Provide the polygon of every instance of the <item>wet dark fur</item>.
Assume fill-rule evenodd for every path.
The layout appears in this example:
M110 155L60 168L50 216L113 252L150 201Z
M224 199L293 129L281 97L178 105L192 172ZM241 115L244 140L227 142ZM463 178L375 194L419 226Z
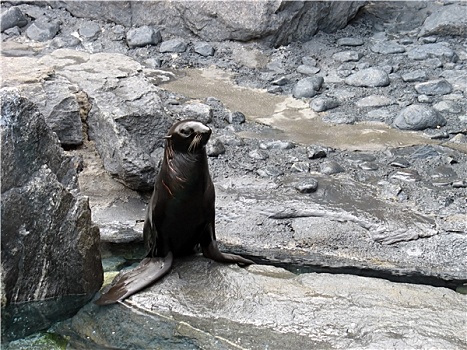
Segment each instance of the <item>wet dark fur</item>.
M172 126L168 133L161 170L156 180L154 191L149 203L143 230L144 240L147 251L147 256L137 268L121 276L107 293L95 302L100 305L112 304L133 294L158 280L168 272L172 264L172 257L182 256L193 253L194 248L200 243L204 256L220 262L235 263L246 265L254 262L236 255L222 253L218 250L215 235L215 190L209 172L205 146L211 134L211 130L203 124L190 120L185 120L177 123ZM184 134L193 131L189 136Z

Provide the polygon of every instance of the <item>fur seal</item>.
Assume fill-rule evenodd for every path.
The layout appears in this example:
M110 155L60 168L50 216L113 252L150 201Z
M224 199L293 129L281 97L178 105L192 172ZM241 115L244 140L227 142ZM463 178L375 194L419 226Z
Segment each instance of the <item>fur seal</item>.
M211 135L211 128L198 121L189 119L175 123L170 129L167 135L163 159L161 169L155 183L154 190L148 206L143 231L144 241L147 255L136 268L124 274L118 275L113 286L94 303L101 305L106 305L118 302L146 287L160 279L170 270L174 257L187 255L193 253L195 246L200 245L204 256L219 262L247 265L255 263L250 260L237 255L220 252L217 245L215 233L215 190L209 173L207 156L205 147Z

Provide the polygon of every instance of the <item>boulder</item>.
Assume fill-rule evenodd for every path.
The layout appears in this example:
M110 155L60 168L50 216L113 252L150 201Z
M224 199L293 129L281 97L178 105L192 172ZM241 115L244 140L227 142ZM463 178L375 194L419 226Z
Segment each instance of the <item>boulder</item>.
M428 36L432 35L441 36L465 36L467 33L467 7L461 3L455 3L437 8L425 21L420 31L419 36Z
M103 276L99 247L99 229L92 223L88 199L79 194L75 164L77 160L64 154L55 135L45 122L43 117L33 103L21 97L17 91L4 89L1 92L1 178L1 193L2 289L2 340L15 339L48 327L56 321L69 317L92 298L94 294L101 287Z
M360 87L378 87L389 86L390 82L388 74L383 70L379 68L366 68L351 75L345 79L345 83L348 85Z
M127 43L130 48L138 47L142 47L148 45L156 45L162 41L160 30L149 26L141 26L143 27L133 28L128 31L126 35L126 39Z
M60 27L59 23L55 22L41 21L35 21L26 29L26 34L29 39L41 42L47 41L53 39L59 31Z
M1 27L1 31L2 33L6 30L10 28L17 27L23 27L28 23L27 18L18 7L12 7L2 12L0 22Z
M183 37L191 33L206 41L216 41L233 40L244 41L258 40L263 41L273 46L285 45L293 41L307 41L319 30L327 32L332 32L344 27L356 14L359 8L363 6L364 2L355 1L337 2L303 2L273 1L269 0L260 2L238 1L225 1L165 2L161 1L145 2L120 1L116 2L70 1L52 2L52 6L63 6L76 17L80 17L109 20L122 25L130 27L134 25L155 25L163 27L171 34Z
M423 105L410 105L401 111L394 120L393 124L396 128L406 130L423 130L427 128L434 128L446 125L446 121L444 117L438 112L434 109L430 107Z

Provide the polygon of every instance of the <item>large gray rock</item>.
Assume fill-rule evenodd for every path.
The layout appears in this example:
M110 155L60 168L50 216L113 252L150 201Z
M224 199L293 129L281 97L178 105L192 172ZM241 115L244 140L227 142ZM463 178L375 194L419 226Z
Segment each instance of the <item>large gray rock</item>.
M28 22L27 19L18 7L12 7L2 12L0 20L1 29L1 33L8 29L16 26L20 27L24 27Z
M297 40L306 41L319 30L331 32L344 27L364 3L356 1L336 2L310 2L264 1L257 2L243 1L224 1L166 2L162 1L142 2L121 1L117 2L71 1L63 1L53 6L65 6L74 16L110 20L129 27L133 25L155 25L163 27L172 34L180 36L192 33L207 41L237 40L241 41L262 40L274 46L283 45Z
M441 36L465 36L467 33L467 7L461 3L455 3L445 6L439 7L425 20L418 36L428 36L432 35Z
M160 30L149 26L141 26L143 27L133 28L128 31L126 37L126 41L130 48L138 47L142 47L148 45L156 45L162 41Z
M58 32L60 28L60 24L56 22L40 21L39 20L32 23L27 29L26 34L29 39L37 41L42 42L53 39Z
M345 79L345 83L348 85L360 87L379 87L386 86L390 84L389 76L384 70L377 68L368 68L357 72L351 75Z
M295 98L307 98L315 96L321 87L324 81L323 77L317 76L313 76L305 78L299 80L295 85L292 93Z
M3 89L1 93L2 102L1 109L1 172L2 278L2 340L22 337L37 330L46 328L58 320L69 317L88 301L101 286L103 277L99 248L99 229L92 223L88 200L79 194L74 159L64 155L57 138L33 104L20 96L17 92Z
M227 266L199 257L192 257L176 262L170 274L161 281L128 299L124 304L111 307L101 307L91 304L82 309L71 321L62 325L58 332L64 335L74 334L69 343L72 348L98 348L103 346L112 348L215 349L385 349L389 348L402 349L418 348L422 343L441 349L458 349L467 346L464 331L466 323L465 312L466 296L447 289L421 285L395 284L384 280L352 276L310 273L297 275L285 270L269 266L253 265L245 269L233 265Z
M393 123L394 126L400 129L407 130L423 130L427 128L434 128L446 125L446 121L444 117L438 112L434 109L430 107L423 105L410 105L404 109L398 114Z

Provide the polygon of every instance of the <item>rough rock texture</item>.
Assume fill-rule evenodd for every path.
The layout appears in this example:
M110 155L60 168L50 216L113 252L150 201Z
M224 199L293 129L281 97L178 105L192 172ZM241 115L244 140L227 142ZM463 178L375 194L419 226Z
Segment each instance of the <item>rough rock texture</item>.
M467 346L464 330L466 326L465 309L466 297L448 289L404 284L394 284L383 280L344 275L318 274L314 273L297 275L279 268L253 265L245 269L234 266L225 266L200 257L193 257L176 262L172 272L161 282L132 297L122 305L106 308L89 305L84 308L69 322L61 326L59 333L72 336L71 345L77 348L92 348L98 345L114 348L227 349L376 349L402 349L419 348L421 344L438 349L458 349Z
M397 116L394 121L394 126L400 129L407 130L423 130L427 128L434 128L445 125L446 121L442 115L434 109L430 107L423 105L411 105L401 111Z
M89 300L100 287L103 279L99 248L99 230L91 221L91 214L87 198L79 195L74 159L63 155L57 139L33 104L12 91L2 90L1 123L2 149L1 217L2 233L2 279L6 301L2 313L2 338L7 339L19 337L50 326L53 322L70 316Z
M331 32L344 27L364 3L357 1L335 2L310 2L264 1L257 2L243 1L226 1L166 2L162 1L142 2L118 1L120 2L64 1L59 3L75 16L99 19L106 19L125 26L140 25L159 25L165 27L168 32L175 35L181 35L191 32L204 40L211 41L236 40L240 41L263 40L275 46L287 44L293 40L307 40L319 30Z
M419 36L441 35L464 36L467 34L467 7L460 2L459 3L455 3L444 6L436 11L427 18L423 24Z

